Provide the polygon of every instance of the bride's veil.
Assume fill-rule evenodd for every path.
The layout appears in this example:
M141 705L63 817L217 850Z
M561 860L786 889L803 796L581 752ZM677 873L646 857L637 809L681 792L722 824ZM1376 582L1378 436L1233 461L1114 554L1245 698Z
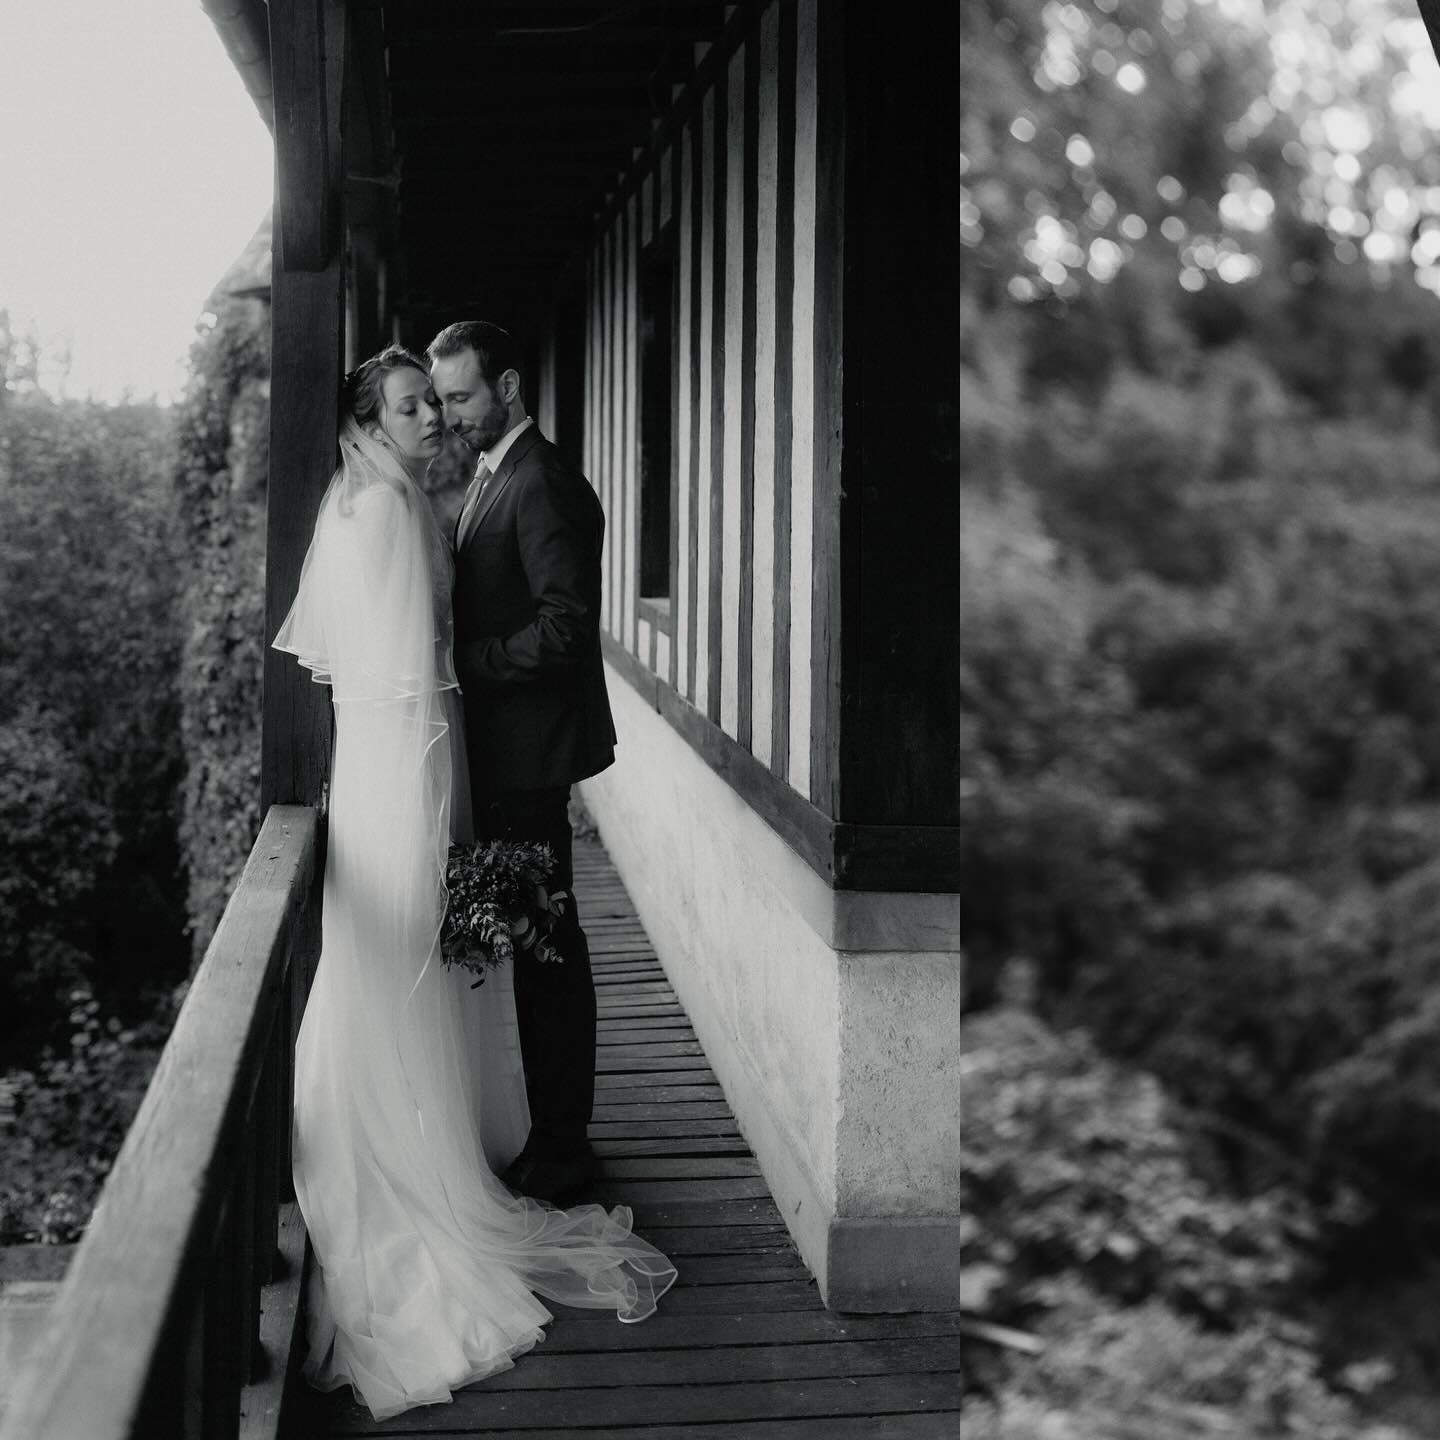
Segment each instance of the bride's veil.
M295 601L274 642L331 687L337 718L330 796L329 847L322 918L324 965L311 1001L308 1044L325 1038L327 1056L346 1053L356 1067L347 1080L359 1094L394 1062L397 1082L373 1095L372 1145L387 1122L469 1133L487 1119L493 1133L502 1101L507 1111L503 1140L517 1148L523 1139L523 1086L515 1076L513 1098L491 1093L489 1106L466 1112L480 1075L467 1050L491 1059L498 1045L513 1053L513 1036L474 1023L497 1009L495 994L454 996L458 976L443 973L438 944L446 905L444 877L463 760L456 681L450 652L450 556L428 503L383 435L371 435L347 417L339 436L340 461L321 503ZM370 1044L394 1040L378 1058L356 1040L363 1035Z
M349 416L339 434L340 462L323 497L313 538L304 560L296 599L274 642L275 648L295 654L317 682L331 685L336 702L416 700L439 690L458 688L446 634L437 634L438 621L448 623L449 551L439 537L425 497L409 478L387 439L368 434Z
M325 494L294 604L274 642L331 686L337 715L322 918L322 955L296 1046L295 1184L325 1283L311 1292L311 1379L322 1386L358 1382L376 1414L449 1393L447 1387L490 1372L538 1339L546 1315L531 1291L571 1304L613 1306L623 1319L643 1319L676 1275L666 1259L629 1233L629 1212L589 1206L561 1212L513 1195L493 1175L498 1146L518 1150L527 1118L506 975L472 991L467 973L445 969L439 951L454 786L464 753L449 633L450 558L427 501L387 443L347 419L340 436L340 464Z

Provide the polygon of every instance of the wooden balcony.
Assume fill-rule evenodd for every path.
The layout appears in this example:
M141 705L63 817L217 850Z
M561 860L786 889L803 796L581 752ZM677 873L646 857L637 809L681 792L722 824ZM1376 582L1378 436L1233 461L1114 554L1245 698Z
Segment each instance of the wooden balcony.
M771 1440L950 1437L958 1431L960 1316L946 1313L846 1316L826 1311L609 858L596 841L576 844L576 891L592 949L599 1000L598 1094L591 1135L603 1169L589 1199L632 1206L637 1229L674 1259L681 1277L650 1321L634 1326L557 1305L545 1342L508 1372L457 1394L454 1404L422 1408L376 1425L347 1392L316 1396L297 1378L305 1235L289 1189L290 1067L294 1035L318 950L320 835L312 809L272 807L166 1049L0 1429L0 1440L161 1440L165 1437L304 1437L441 1433L550 1440L566 1435Z

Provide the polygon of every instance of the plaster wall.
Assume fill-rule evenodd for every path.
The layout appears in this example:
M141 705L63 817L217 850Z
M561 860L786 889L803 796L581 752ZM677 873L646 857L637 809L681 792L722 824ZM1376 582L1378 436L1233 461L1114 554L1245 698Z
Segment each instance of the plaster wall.
M958 896L834 892L617 673L606 674L620 742L615 765L580 788L802 1254L831 1306L838 1309L938 1309L958 1304L958 1025L959 1009Z

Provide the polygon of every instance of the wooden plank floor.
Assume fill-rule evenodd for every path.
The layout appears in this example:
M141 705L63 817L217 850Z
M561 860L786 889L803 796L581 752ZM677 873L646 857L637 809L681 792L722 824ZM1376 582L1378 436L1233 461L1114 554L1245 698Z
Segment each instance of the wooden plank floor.
M376 1424L345 1390L329 1396L305 1395L293 1437L412 1435L661 1440L870 1440L949 1440L959 1434L959 1317L955 1315L839 1316L826 1311L812 1276L799 1255L617 874L598 842L576 844L574 886L595 969L599 1009L596 1105L590 1134L603 1166L600 1180L584 1198L632 1206L637 1230L670 1256L680 1275L655 1316L638 1325L621 1325L612 1316L547 1304L557 1315L544 1341L510 1370L457 1394L452 1404L423 1407Z

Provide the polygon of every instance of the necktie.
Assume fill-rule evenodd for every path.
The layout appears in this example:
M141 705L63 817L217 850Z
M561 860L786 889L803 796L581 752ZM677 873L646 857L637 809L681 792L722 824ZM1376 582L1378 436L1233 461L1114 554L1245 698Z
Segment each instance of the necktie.
M457 529L456 548L461 548L468 537L468 530L478 510L480 501L493 474L482 457L468 489Z

